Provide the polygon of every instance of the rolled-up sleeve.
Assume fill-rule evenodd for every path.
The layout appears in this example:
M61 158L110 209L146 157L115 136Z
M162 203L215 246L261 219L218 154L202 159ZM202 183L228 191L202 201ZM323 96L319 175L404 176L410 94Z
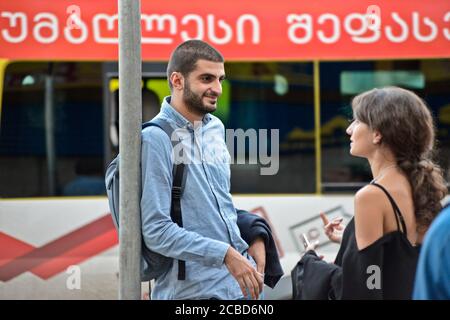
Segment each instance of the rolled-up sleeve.
M222 265L227 251L230 245L224 242L209 238L180 227L172 221L170 215L173 160L171 156L172 148L170 139L162 130L156 127L149 127L144 130L142 137L142 151L141 155L142 171L142 186L141 209L142 232L145 243L149 249L166 256L180 260L190 260L199 262L207 266L218 267Z

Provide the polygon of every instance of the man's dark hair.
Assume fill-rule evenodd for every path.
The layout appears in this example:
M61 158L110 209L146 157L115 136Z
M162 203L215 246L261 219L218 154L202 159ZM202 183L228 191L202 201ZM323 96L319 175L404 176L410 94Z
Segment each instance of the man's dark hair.
M172 85L170 81L170 75L174 72L180 72L186 78L196 67L197 60L205 60L215 62L224 62L223 56L214 48L205 42L200 40L189 40L180 44L173 52L170 58L167 69L167 77L170 89L172 90Z

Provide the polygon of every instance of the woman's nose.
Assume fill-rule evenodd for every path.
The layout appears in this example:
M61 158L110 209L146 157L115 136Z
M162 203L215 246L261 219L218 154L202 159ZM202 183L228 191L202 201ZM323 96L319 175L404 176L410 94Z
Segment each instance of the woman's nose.
M347 127L346 132L350 137L352 134L353 123L351 124Z

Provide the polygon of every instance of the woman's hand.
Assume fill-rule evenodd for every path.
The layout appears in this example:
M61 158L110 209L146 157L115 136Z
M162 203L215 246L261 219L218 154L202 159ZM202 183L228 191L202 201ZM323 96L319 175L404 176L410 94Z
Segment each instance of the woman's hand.
M337 243L341 243L342 239L343 230L345 229L345 226L341 224L344 218L340 217L336 218L331 221L330 222L325 214L326 213L321 212L320 215L322 219L324 226L324 230L327 237L333 242Z
M317 240L311 243L305 248L305 252L310 251L310 250L315 251L319 243L319 241Z
M315 251L317 246L318 246L319 242L317 239L316 241L315 241L311 243L306 247L305 246L305 250L301 256L301 257L309 251L311 251L309 250ZM319 258L322 259L325 257L322 255L318 255ZM317 252L316 253L317 255Z

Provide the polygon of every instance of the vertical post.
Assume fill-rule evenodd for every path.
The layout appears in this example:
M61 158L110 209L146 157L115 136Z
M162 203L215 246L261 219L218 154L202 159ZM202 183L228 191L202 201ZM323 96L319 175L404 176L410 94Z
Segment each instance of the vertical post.
M109 83L109 79L107 74L106 61L102 65L103 101L103 126L104 124L103 133L103 144L104 142L103 151L103 156L104 156L103 160L104 168L106 169L113 156L111 151L110 134L110 124L111 120L110 119L111 111L109 110L111 107L111 102L109 101L113 99L110 94Z
M321 151L321 129L320 96L320 70L319 61L314 60L313 64L314 82L314 111L315 127L315 141L316 175L316 194L318 195L322 194L322 174L321 170L322 166Z
M47 167L48 175L47 173L48 181L48 196L54 196L55 192L56 162L54 126L54 102L53 95L54 97L53 75L53 66L50 62L49 68L49 72L45 76L45 127L46 147Z
M0 59L0 91L3 93L4 88L3 87L5 72L7 67L9 63L9 60L4 59ZM0 120L1 122L2 106L2 98L3 94L0 94Z
M137 300L141 298L140 270L141 235L140 208L140 161L141 139L142 108L141 91L142 72L141 67L141 43L140 0L119 0L119 119L120 183L119 187L120 195L119 202L120 218L119 247L119 300Z

